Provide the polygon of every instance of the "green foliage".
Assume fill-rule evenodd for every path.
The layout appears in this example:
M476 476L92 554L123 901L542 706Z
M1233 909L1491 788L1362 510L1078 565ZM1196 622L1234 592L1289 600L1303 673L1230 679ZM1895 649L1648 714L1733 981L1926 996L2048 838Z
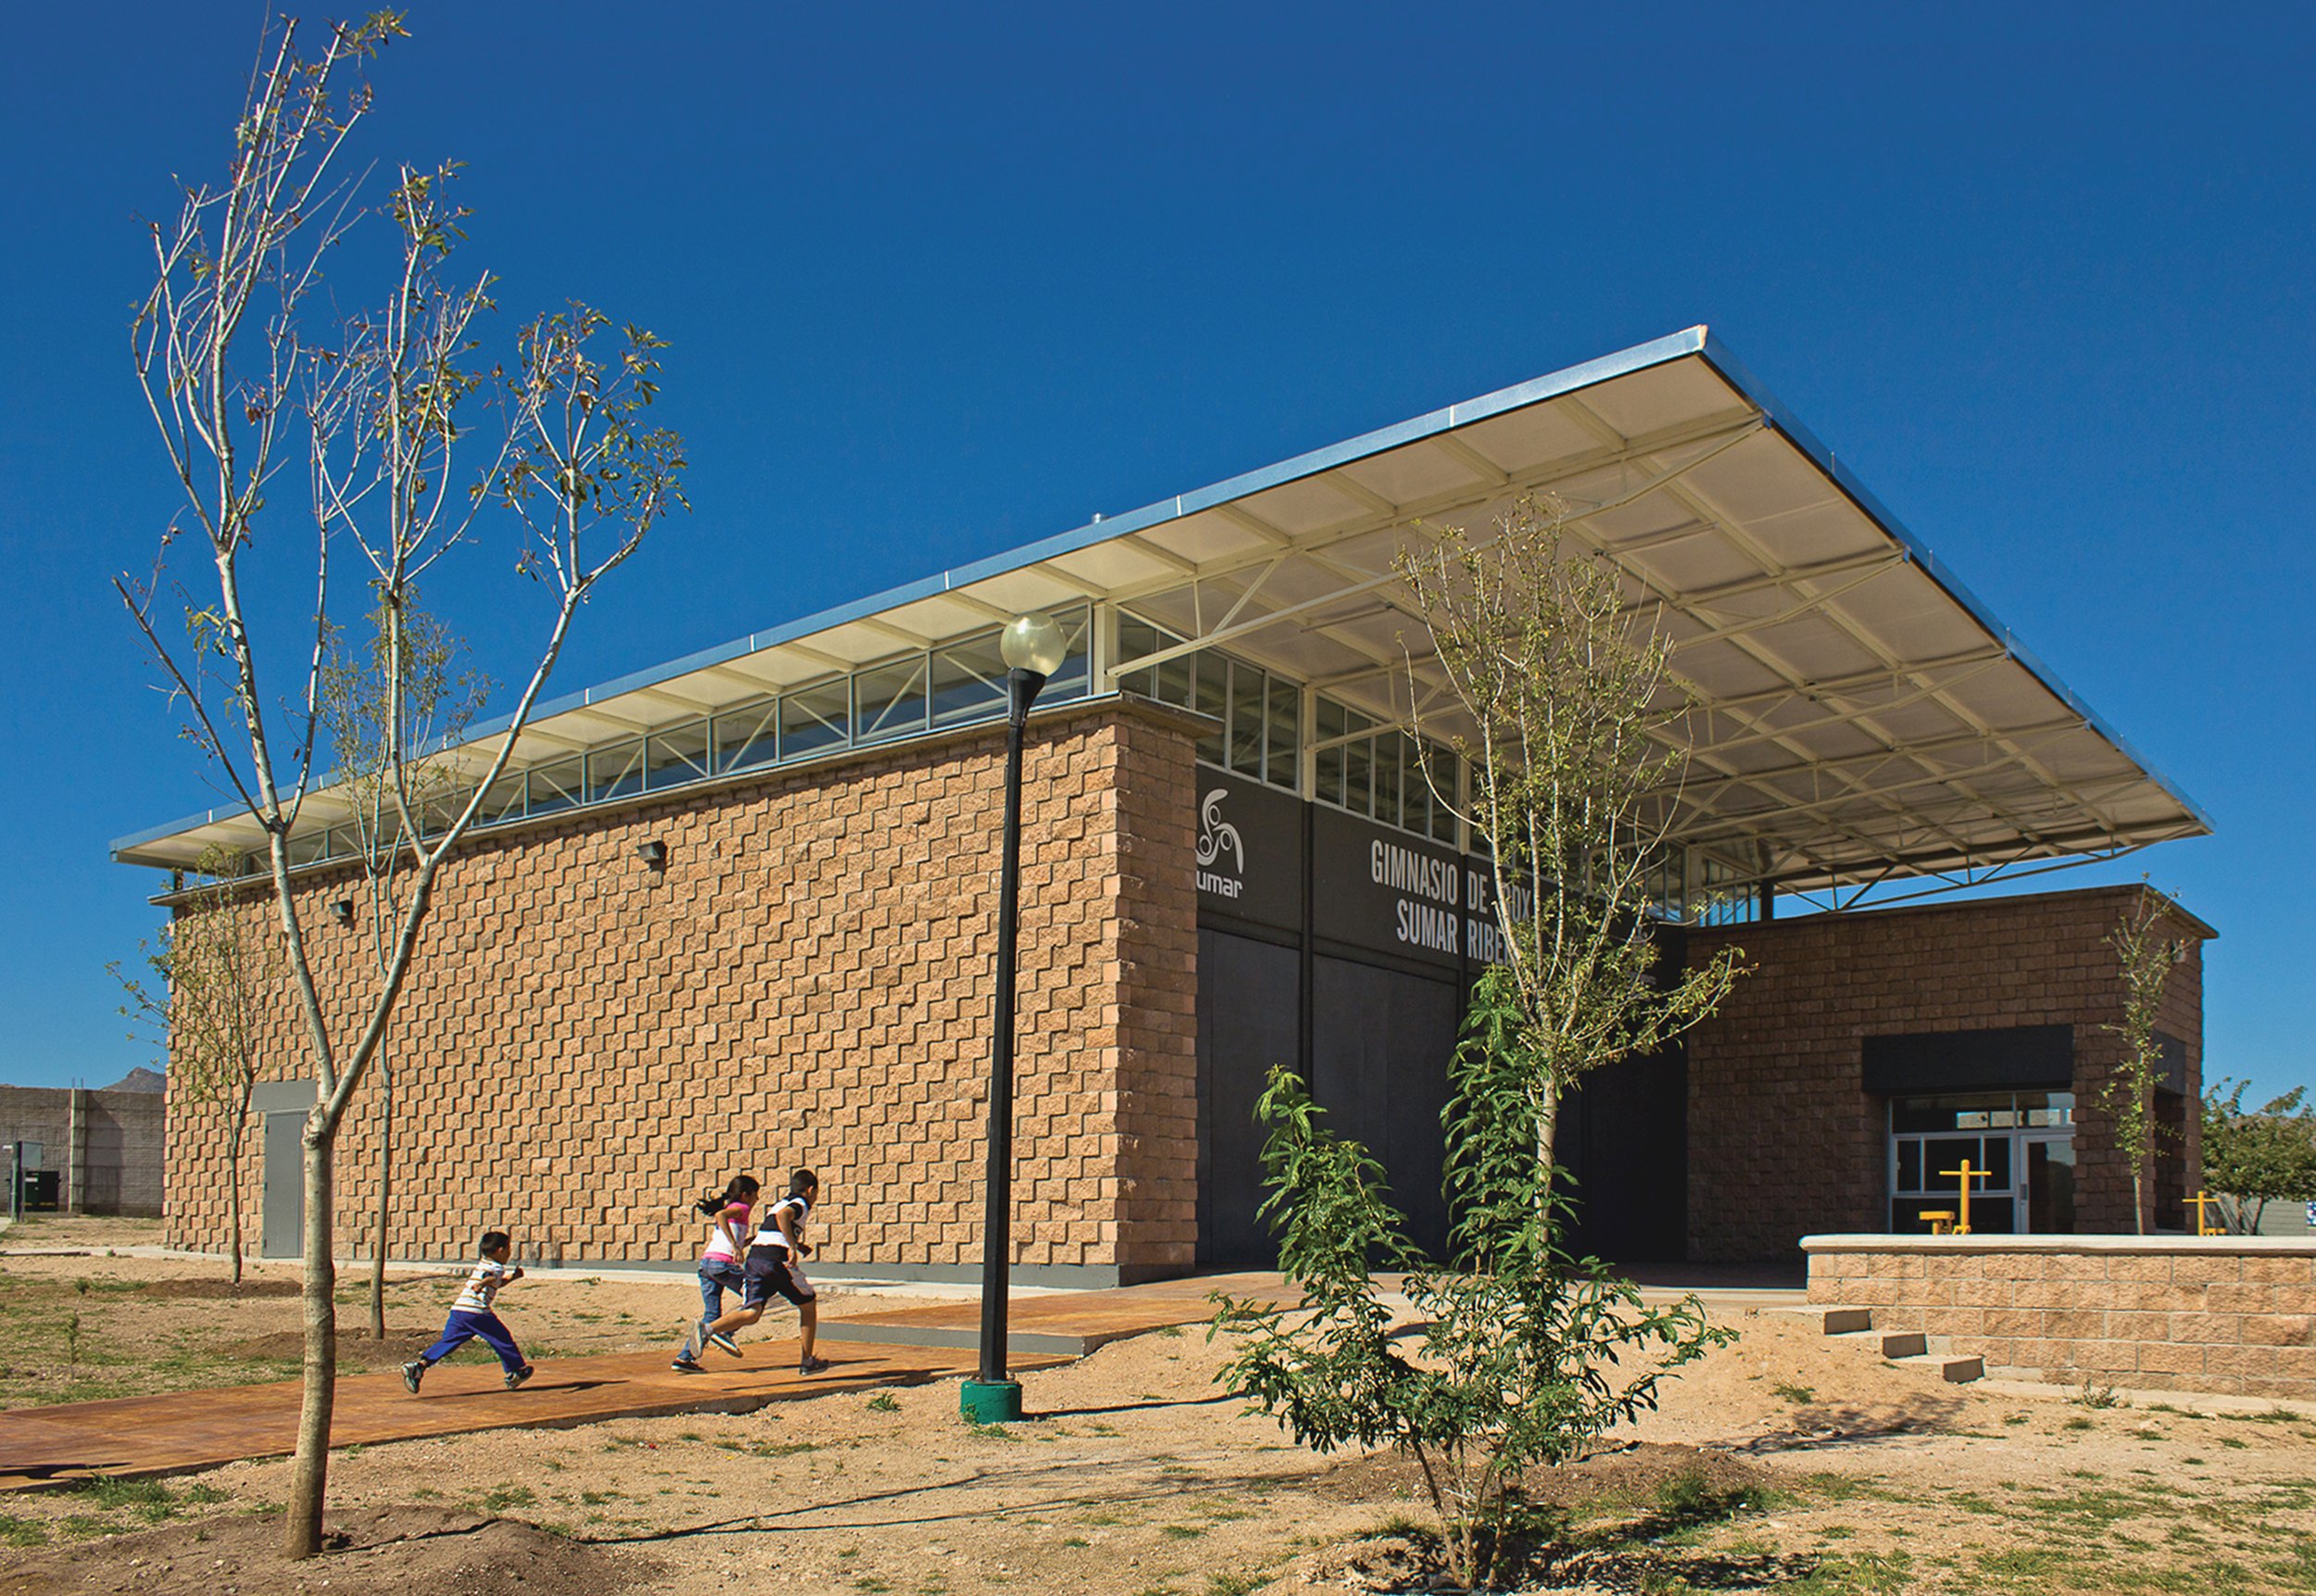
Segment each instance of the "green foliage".
M2223 1198L2222 1212L2238 1233L2257 1233L2267 1201L2316 1199L2316 1109L2309 1106L2307 1087L2297 1087L2250 1111L2241 1103L2249 1083L2222 1079L2208 1089L2202 1107L2202 1155L2207 1188Z
M519 421L485 492L512 510L533 535L516 569L534 577L552 574L560 584L590 584L631 553L642 532L675 507L689 508L681 482L688 464L681 434L651 423L648 413L659 396L664 339L632 322L617 330L605 313L575 300L568 310L537 318L519 333L517 368L501 375L507 406ZM583 533L607 526L627 534L592 570L578 555ZM606 354L597 340L610 336L616 346Z
M358 644L348 647L334 634L321 679L322 715L348 809L351 833L372 891L367 898L373 958L383 963L400 908L389 885L406 853L414 856L422 836L440 832L450 818L445 799L460 785L458 766L422 759L432 745L458 743L486 701L491 684L465 664L466 645L423 607L416 585L372 583L373 601Z
M1388 1202L1381 1169L1361 1145L1336 1136L1294 1074L1276 1068L1257 1111L1268 1132L1264 1158L1272 1192L1264 1208L1278 1235L1281 1269L1303 1300L1289 1309L1223 1298L1214 1328L1241 1331L1246 1339L1220 1375L1313 1451L1391 1445L1416 1460L1442 1524L1450 1565L1466 1586L1489 1586L1533 1524L1519 1488L1529 1471L1572 1462L1612 1426L1652 1407L1665 1376L1734 1335L1708 1326L1693 1298L1662 1311L1646 1308L1630 1283L1607 1276L1596 1260L1570 1260L1555 1241L1567 1205L1533 1150L1534 1099L1491 1042L1491 1008L1478 1002L1452 1071L1448 1165L1456 1207L1453 1265L1422 1258L1404 1238L1404 1220ZM1371 1271L1398 1268L1416 1322L1401 1329Z
M2113 1118L2115 1145L2130 1158L2137 1232L2146 1235L2152 1226L2151 1161L2155 1132L2153 1092L2161 1074L2161 1051L2155 1027L2168 977L2184 945L2163 928L2173 902L2143 883L2143 889L2106 940L2117 956L2124 999L2121 1019L2102 1026L2121 1038L2124 1052L2102 1091L2102 1101Z
M122 1479L98 1475L76 1485L75 1490L90 1499L98 1510L108 1513L128 1513L149 1523L159 1523L181 1514L190 1505L210 1505L226 1500L226 1492L200 1481L190 1485L180 1493L162 1479Z
M126 1000L117 1011L132 1023L131 1037L151 1043L179 1100L216 1106L228 1119L228 1152L237 1148L248 1098L262 1067L256 1035L260 1009L285 974L279 954L242 873L242 856L214 846L203 851L190 874L187 900L156 942L140 948L142 972L131 972L117 961L107 968L121 984Z
M1268 1131L1262 1157L1270 1191L1261 1210L1277 1233L1280 1270L1303 1297L1296 1311L1265 1311L1225 1298L1215 1323L1251 1332L1246 1347L1222 1371L1262 1412L1278 1417L1297 1441L1325 1455L1344 1445L1399 1444L1420 1419L1408 1406L1420 1399L1412 1368L1395 1349L1391 1335L1391 1311L1376 1289L1369 1273L1371 1257L1387 1268L1411 1262L1403 1237L1404 1219L1383 1197L1383 1170L1360 1144L1337 1137L1320 1124L1324 1114L1291 1072L1274 1068L1256 1113Z
M1743 971L1742 950L1723 948L1692 970L1664 971L1652 917L1663 886L1675 800L1687 762L1686 693L1669 668L1671 644L1646 611L1631 609L1614 562L1588 554L1564 558L1568 508L1548 497L1523 497L1483 535L1453 527L1427 528L1430 541L1394 561L1421 609L1436 658L1470 732L1454 731L1446 739L1470 773L1463 792L1425 757L1424 774L1437 802L1455 811L1485 844L1504 960L1495 976L1509 1032L1494 1042L1496 1059L1525 1075L1537 1149L1551 1162L1560 1103L1585 1073L1659 1048L1708 1016Z

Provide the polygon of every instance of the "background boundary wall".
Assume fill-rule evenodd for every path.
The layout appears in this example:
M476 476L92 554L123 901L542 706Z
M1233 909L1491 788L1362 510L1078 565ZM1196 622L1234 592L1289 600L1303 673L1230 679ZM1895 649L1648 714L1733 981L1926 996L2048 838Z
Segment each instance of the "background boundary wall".
M2157 1236L1906 1237L1882 1235L1821 1235L1805 1238L1810 1303L1869 1308L1875 1330L1915 1331L1947 1338L1955 1354L1982 1356L1992 1372L2061 1382L2316 1400L2316 1238Z
M103 1088L0 1087L0 1143L27 1142L41 1145L40 1168L58 1173L58 1200L61 1212L104 1215L153 1216L163 1213L164 1108L161 1092ZM0 1183L5 1183L8 1161L4 1144L0 1146ZM0 1191L0 1215L6 1212L6 1195Z

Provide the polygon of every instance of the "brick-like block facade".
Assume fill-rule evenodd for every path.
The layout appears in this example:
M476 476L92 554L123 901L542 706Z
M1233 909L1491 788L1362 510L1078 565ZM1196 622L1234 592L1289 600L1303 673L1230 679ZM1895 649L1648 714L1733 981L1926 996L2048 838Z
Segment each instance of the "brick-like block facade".
M1785 1261L1806 1232L1887 1230L1887 1100L1863 1089L1863 1046L1866 1037L2066 1024L2073 1028L2077 1157L2076 1226L2086 1233L2133 1229L2128 1159L2115 1148L2105 1090L2120 1055L2123 994L2119 958L2108 940L2144 888L2122 886L1765 923L1690 933L1688 959L1698 963L1724 946L1741 947L1750 969L1719 1011L1689 1037L1689 1258L1700 1261ZM2167 985L2158 1029L2186 1044L2186 1102L2200 1096L2202 941L2209 928L2177 913L2169 927L2187 947ZM2159 1194L2176 1201L2200 1171L2198 1114L2185 1112L2155 1149Z
M836 1266L966 1276L978 1265L993 997L1005 733L1000 723L479 836L442 872L419 955L392 1024L395 1256L458 1259L486 1225L512 1230L524 1255L566 1261L678 1261L696 1255L704 1231L689 1202L743 1170L778 1190L795 1164L821 1173L820 1257ZM1187 1272L1195 1250L1195 925L1191 727L1170 711L1114 699L1035 716L1026 751L1016 1068L1013 1263L1023 1279L1092 1282ZM359 874L338 869L300 878L300 913L337 1045L346 1049L375 983L364 929L334 924L328 906L365 891ZM172 1245L216 1250L225 1245L225 1156L216 1111L170 1100L168 1230ZM336 1227L341 1253L364 1251L375 1197L380 1081L372 1075L356 1097L339 1144ZM299 1010L286 983L269 994L262 1026L271 1079L311 1075ZM262 1183L260 1137L252 1126L244 1157L244 1225L254 1244ZM656 839L667 861L655 870L636 851ZM244 911L271 921L270 899Z
M1877 1330L1917 1331L1945 1338L1956 1354L1982 1356L1991 1370L2065 1382L2089 1380L2128 1387L2316 1400L2316 1241L2293 1238L2170 1237L1897 1238L1882 1236L1819 1236L1806 1238L1811 1302L1869 1308Z

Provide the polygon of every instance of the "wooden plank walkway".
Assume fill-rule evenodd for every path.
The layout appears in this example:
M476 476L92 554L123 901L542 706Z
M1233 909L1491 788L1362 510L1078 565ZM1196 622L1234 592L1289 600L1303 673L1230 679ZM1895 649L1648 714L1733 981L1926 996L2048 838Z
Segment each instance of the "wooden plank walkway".
M507 1391L496 1362L446 1363L429 1372L420 1397L406 1391L398 1373L345 1376L338 1382L332 1434L333 1447L512 1427L568 1427L608 1420L701 1413L743 1414L786 1401L892 1386L924 1384L973 1373L976 1359L969 1350L823 1346L833 1367L812 1377L798 1374L799 1344L790 1340L749 1343L736 1362L711 1352L707 1374L683 1375L671 1370L665 1351L541 1361L535 1376L519 1391ZM130 1478L181 1473L244 1459L284 1455L294 1450L300 1386L291 1381L0 1412L0 1493L104 1475ZM1023 1372L1068 1361L1050 1355L1018 1358L1013 1365Z

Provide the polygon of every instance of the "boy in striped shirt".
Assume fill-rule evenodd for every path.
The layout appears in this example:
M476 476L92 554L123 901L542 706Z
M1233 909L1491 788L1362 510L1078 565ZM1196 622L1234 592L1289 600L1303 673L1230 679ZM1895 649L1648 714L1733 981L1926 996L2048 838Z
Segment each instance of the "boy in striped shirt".
M523 1269L509 1264L512 1240L506 1231L489 1231L480 1238L481 1261L474 1266L448 1314L441 1337L416 1360L402 1365L403 1379L409 1392L418 1394L425 1370L470 1339L480 1337L498 1357L505 1371L505 1387L511 1390L521 1386L535 1372L491 1306L497 1288L523 1276Z

